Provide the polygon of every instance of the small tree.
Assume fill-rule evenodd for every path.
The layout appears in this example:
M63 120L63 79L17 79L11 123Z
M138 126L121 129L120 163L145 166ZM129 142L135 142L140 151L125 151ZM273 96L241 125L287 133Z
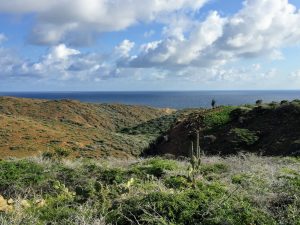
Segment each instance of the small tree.
M214 99L212 99L211 104L212 108L215 108L216 100Z
M256 105L259 106L263 103L263 100L259 99L261 100L257 100L256 103Z

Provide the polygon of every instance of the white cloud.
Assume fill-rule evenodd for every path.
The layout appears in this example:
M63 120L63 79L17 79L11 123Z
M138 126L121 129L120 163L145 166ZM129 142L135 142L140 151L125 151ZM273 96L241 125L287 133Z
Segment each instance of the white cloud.
M179 11L195 11L202 7L208 0L118 0L111 1L103 0L21 0L10 0L8 1L0 1L0 12L21 14L32 13L37 14L37 24L30 37L30 41L40 44L56 44L62 41L80 44L90 42L94 32L100 32L119 31L141 22L157 21L159 18L164 17ZM75 37L79 36L80 42Z
M61 44L52 48L50 53L47 58L50 60L64 60L68 59L69 56L81 54L79 53L81 52L75 49L67 48L65 44Z
M271 58L269 59L276 61L280 60L284 60L285 58L282 52L276 49L271 52L269 57Z
M241 10L232 16L228 17L222 17L216 12L211 12L204 21L200 22L193 21L188 25L192 27L187 32L180 23L177 28L172 25L172 29L164 29L169 33L165 39L143 45L146 46L151 46L151 48L142 48L142 51L132 61L125 64L134 67L165 67L188 66L205 67L223 65L233 60L261 56L269 56L273 61L285 58L278 49L287 46L292 46L300 43L300 11L286 0L246 0Z
M124 57L128 57L130 52L133 48L135 45L135 43L128 40L125 40L117 46L116 45L115 50L118 56Z
M99 80L122 76L131 76L138 79L145 79L145 76L151 76L155 79L167 79L172 76L183 79L207 82L253 82L257 80L272 79L279 72L275 69L265 69L259 64L251 64L247 67L229 68L229 63L244 58L250 58L260 56L265 56L275 60L284 59L280 49L284 47L296 45L300 39L300 11L286 0L245 0L242 10L231 16L223 16L215 11L210 12L203 20L189 13L196 12L207 0L116 0L112 1L102 0L22 0L11 0L9 1L0 1L0 13L4 12L20 14L35 13L37 20L30 37L33 42L41 44L54 44L45 55L35 62L20 59L8 50L0 48L0 61L1 75L6 74L10 76L34 76L43 79L62 79ZM127 39L114 48L113 52L104 55L93 53L85 54L76 49L73 44L85 44L92 43L94 33L123 30L137 23L158 22L164 24L160 40L153 41L139 45ZM300 77L300 71L292 72L291 77ZM0 43L7 38L0 34ZM146 36L152 34L151 29Z
M293 72L290 74L290 77L293 79L300 79L300 70L298 70Z

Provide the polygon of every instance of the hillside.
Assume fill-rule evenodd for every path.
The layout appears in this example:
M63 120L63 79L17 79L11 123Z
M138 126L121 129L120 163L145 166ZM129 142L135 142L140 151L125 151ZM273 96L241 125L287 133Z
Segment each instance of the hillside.
M3 97L0 101L0 154L4 160L0 160L0 225L29 225L33 224L66 225L106 225L116 224L125 225L139 224L181 225L192 224L215 225L247 225L251 224L264 225L300 225L300 164L299 157L300 129L300 101L240 106L241 107L223 106L212 109L189 109L177 111L168 109L155 109L147 107L112 104L89 104L66 100L57 101L22 99ZM194 154L190 157L191 140L195 144L195 131L199 131L201 149L205 154ZM149 154L164 155L161 157L149 157ZM141 154L148 158L140 158Z
M249 105L238 107L220 107L191 113L173 127L170 131L165 134L167 141L161 138L157 142L148 152L154 154L162 154L171 153L169 154L188 156L191 148L191 140L195 142L195 138L196 131L200 131L200 145L205 154L234 154L240 152L251 152L264 155L291 155L300 156L300 101L296 100L291 102L283 101L280 103L272 103L255 106Z
M103 157L112 156L125 158L139 155L145 147L147 147L151 141L157 137L157 134L140 134L133 137L122 130L140 125L160 118L172 114L175 110L167 109L157 109L141 106L134 106L114 104L97 104L81 103L77 101L69 100L54 101L26 99L7 97L0 97L0 158L11 157L23 157L43 153L74 157Z
M196 130L200 132L200 145L205 154L234 154L240 152L251 152L266 155L300 155L300 101L296 100L291 102L285 101L260 105L230 106L222 106L212 109L188 109L177 111L169 109L158 109L142 106L137 106L114 104L92 104L69 100L53 101L0 97L0 144L1 158L12 157L24 157L43 153L49 157L56 156L61 157L107 157L111 156L125 158L143 155L170 154L177 156L188 156L191 148L191 141L195 141Z

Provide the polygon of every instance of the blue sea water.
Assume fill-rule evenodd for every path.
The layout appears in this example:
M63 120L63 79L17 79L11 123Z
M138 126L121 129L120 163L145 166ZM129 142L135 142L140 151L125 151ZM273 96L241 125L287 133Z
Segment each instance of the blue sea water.
M83 102L100 103L117 103L139 105L145 105L155 107L166 107L178 109L187 108L210 107L211 100L215 99L218 105L233 105L250 104L255 103L256 100L261 99L265 102L300 99L300 90L293 91L180 91L158 92L9 92L0 92L0 96L9 96L29 98L46 99L58 100L61 99L69 99L78 100Z

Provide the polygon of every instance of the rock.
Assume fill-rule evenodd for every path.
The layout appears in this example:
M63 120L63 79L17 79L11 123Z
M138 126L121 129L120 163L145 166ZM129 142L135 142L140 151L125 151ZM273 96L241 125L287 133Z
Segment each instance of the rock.
M12 210L13 210L13 206L11 205L9 205L8 201L2 196L0 194L0 212L8 212ZM12 199L8 200L11 202L10 200Z
M7 202L9 205L14 204L14 201L11 197Z
M4 197L0 195L0 212L5 212L7 208L7 202L4 198Z

